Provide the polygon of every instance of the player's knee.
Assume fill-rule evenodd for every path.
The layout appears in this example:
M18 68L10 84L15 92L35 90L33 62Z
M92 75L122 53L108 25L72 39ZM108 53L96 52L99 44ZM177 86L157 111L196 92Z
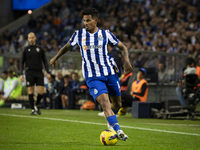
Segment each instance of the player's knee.
M44 93L44 91L40 91L40 93L38 90L38 94L43 95Z
M34 94L34 89L32 88L28 88L28 94Z

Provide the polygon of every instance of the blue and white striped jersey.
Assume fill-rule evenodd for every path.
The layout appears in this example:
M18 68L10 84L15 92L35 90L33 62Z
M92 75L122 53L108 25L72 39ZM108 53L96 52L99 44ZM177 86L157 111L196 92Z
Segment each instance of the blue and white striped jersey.
M84 78L104 76L113 75L116 73L116 69L118 72L118 68L112 56L108 54L108 44L116 45L120 42L119 41L109 30L98 29L97 33L92 34L88 32L87 32L85 28L78 30L74 33L69 41L72 47L73 46L77 44L79 45L81 53L82 59L82 70Z

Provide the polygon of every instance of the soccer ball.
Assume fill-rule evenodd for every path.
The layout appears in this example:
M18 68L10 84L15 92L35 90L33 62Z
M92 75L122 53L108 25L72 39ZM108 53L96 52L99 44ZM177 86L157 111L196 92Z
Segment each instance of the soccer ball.
M105 129L107 130L102 131L100 135L100 140L103 145L106 145L111 146L115 145L118 139L117 138L117 133L113 130L109 129Z

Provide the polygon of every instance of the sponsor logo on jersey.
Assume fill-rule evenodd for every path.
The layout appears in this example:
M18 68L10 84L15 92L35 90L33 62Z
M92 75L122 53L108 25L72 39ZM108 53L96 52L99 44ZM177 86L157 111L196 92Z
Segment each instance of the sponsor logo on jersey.
M90 46L83 45L83 49L85 50L90 49L97 49L102 48L102 45L88 45Z

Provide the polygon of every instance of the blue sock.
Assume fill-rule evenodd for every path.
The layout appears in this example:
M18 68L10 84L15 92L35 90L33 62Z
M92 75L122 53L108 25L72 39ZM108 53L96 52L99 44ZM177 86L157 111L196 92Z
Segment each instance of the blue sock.
M114 116L109 116L107 119L108 123L113 127L115 131L121 130L117 120L116 115L112 115Z
M112 109L112 110L116 116L116 114L117 114L119 110L117 110L117 111Z

